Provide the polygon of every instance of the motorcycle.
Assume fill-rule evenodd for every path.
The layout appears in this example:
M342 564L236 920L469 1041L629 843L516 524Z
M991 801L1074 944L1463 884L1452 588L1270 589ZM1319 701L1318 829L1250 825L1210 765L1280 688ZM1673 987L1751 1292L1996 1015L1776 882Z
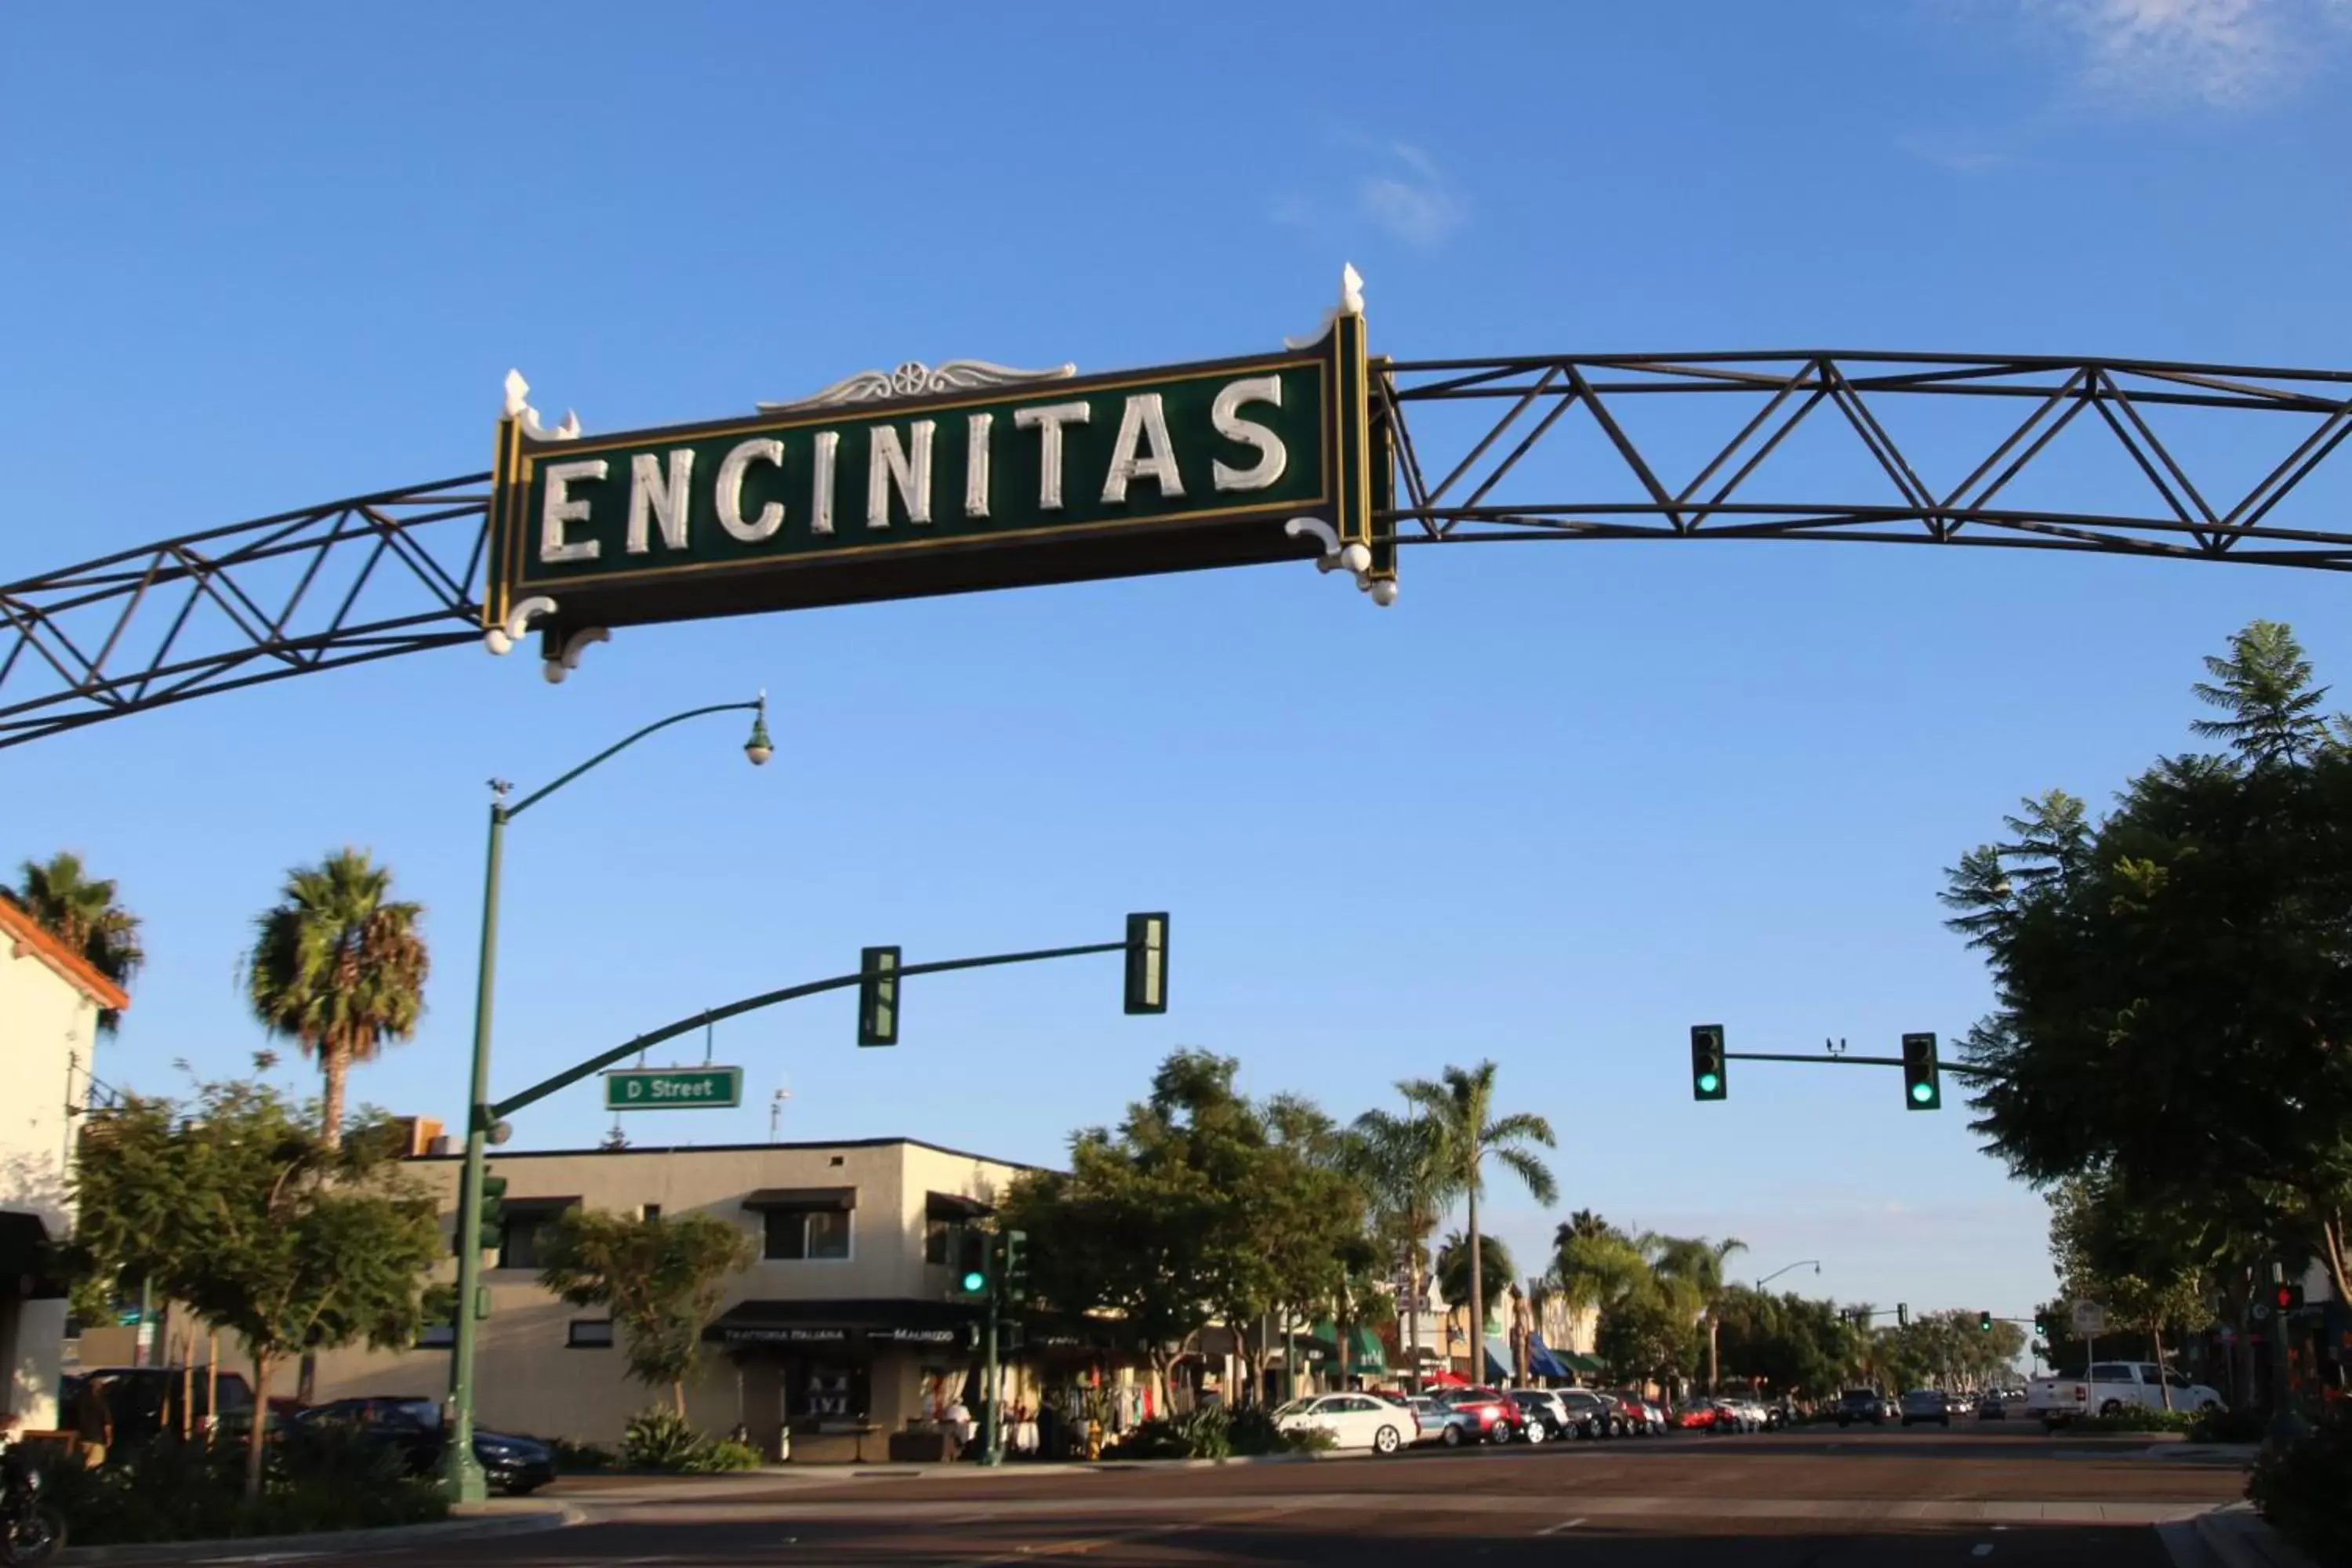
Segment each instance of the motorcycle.
M13 1445L0 1450L0 1568L38 1568L49 1563L65 1545L68 1529L60 1513L42 1500L43 1476Z

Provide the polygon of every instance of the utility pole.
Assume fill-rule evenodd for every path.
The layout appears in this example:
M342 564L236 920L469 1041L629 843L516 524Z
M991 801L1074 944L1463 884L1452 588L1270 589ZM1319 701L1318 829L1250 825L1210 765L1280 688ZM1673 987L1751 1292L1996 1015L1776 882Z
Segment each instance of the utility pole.
M982 1400L985 1422L982 1464L992 1468L1002 1464L1002 1425L999 1409L999 1342L1002 1272L992 1271L992 1286L986 1304Z

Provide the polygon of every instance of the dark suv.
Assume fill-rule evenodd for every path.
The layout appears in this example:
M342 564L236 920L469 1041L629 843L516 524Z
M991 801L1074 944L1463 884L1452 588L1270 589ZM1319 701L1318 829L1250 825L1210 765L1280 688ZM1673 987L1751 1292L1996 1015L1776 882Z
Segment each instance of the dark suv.
M68 1421L85 1385L96 1384L113 1428L113 1447L128 1450L184 1426L198 1433L211 1426L213 1389L217 1386L222 1427L232 1432L248 1430L254 1403L247 1377L236 1372L213 1373L209 1367L93 1367L61 1378L59 1390L60 1420ZM192 1405L184 1421L181 1405L184 1394Z
M428 1476L439 1470L444 1447L440 1408L435 1401L421 1398L376 1396L341 1399L306 1408L294 1418L296 1434L346 1432L363 1441L386 1443L399 1450L411 1475ZM491 1488L512 1496L523 1496L554 1479L552 1451L536 1440L476 1429L472 1447Z
M1845 1427L1858 1421L1865 1421L1874 1426L1882 1426L1888 1415L1885 1402L1878 1391L1868 1389L1848 1389L1842 1394L1835 1408L1835 1419L1839 1427Z

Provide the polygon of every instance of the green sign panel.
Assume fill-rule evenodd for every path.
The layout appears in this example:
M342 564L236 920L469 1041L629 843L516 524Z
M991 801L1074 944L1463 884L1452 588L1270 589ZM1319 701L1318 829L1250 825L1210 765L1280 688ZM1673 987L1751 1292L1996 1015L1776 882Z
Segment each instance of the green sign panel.
M607 1071L604 1076L606 1109L614 1111L657 1109L736 1108L741 1104L742 1069L735 1067L713 1067L698 1068L628 1069Z
M1324 535L1367 547L1373 579L1393 577L1393 550L1371 527L1375 502L1388 500L1386 429L1371 422L1362 316L1343 308L1315 343L1276 354L1087 377L961 363L860 376L797 404L766 406L752 418L594 437L543 429L515 390L499 431L485 627L537 625L554 652L570 635L592 627L1311 557L1329 549Z

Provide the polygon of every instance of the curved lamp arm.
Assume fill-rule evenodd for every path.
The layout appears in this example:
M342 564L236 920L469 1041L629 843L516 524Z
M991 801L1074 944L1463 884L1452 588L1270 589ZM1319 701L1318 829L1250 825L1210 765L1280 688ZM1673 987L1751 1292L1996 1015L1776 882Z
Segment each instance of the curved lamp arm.
M614 756L659 731L691 719L719 712L744 710L755 713L752 734L744 750L755 765L764 763L772 751L765 726L765 700L763 692L752 701L709 705L677 713L646 726L603 751L504 809L503 816L509 820Z

